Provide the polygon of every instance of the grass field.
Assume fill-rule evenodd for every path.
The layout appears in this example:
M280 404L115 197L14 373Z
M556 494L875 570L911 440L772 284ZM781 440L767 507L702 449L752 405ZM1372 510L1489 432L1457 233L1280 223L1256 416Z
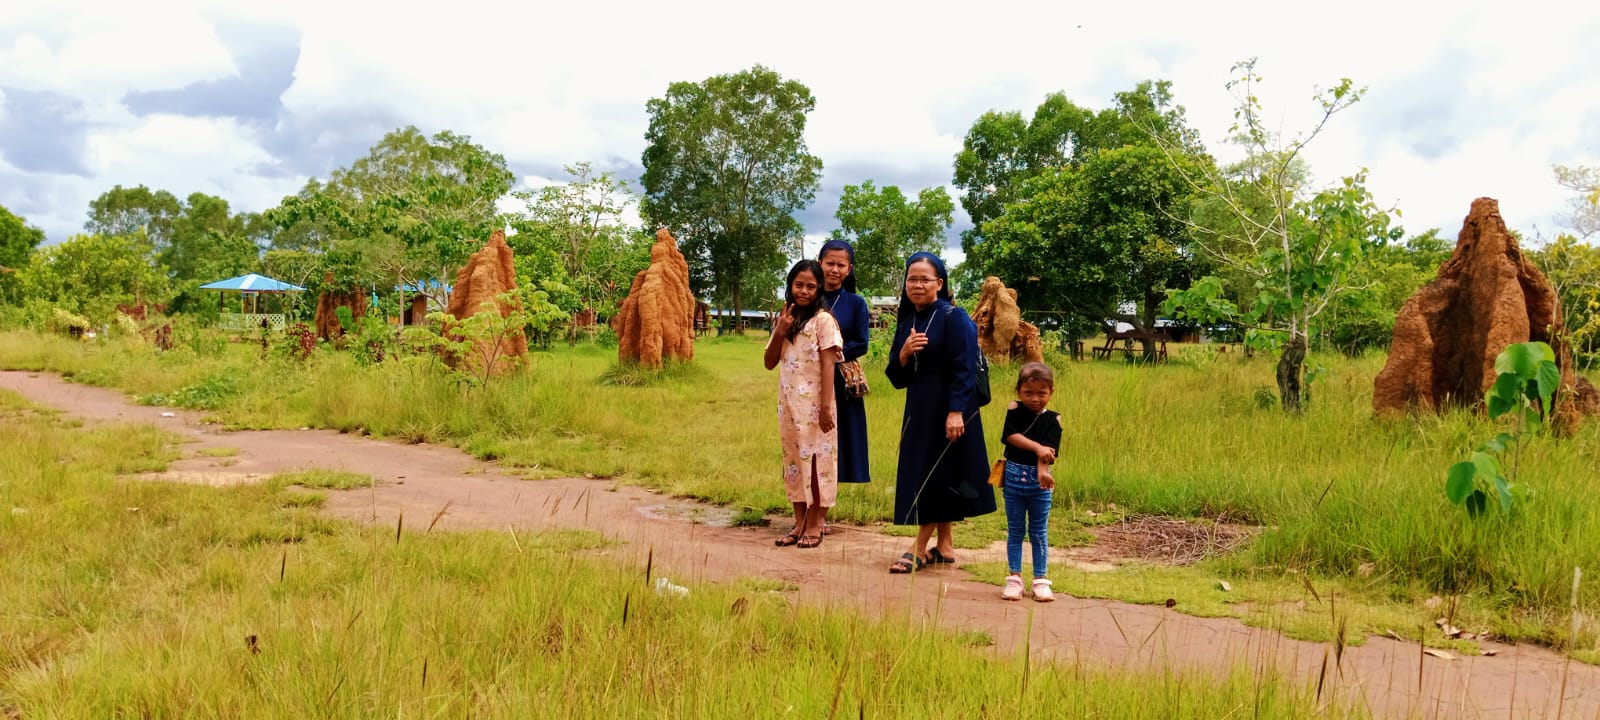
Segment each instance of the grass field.
M675 717L740 718L1080 716L1130 718L1343 717L1344 709L1319 707L1312 694L1257 668L1143 675L1078 664L1033 664L991 648L982 633L953 634L922 618L873 619L798 606L771 583L697 584L686 598L655 595L634 551L610 546L593 534L403 533L328 520L316 512L320 491L288 489L358 487L364 479L344 473L296 473L263 485L213 488L119 479L122 474L158 469L175 456L171 437L146 425L79 426L0 391L0 432L8 446L0 456L0 557L5 557L5 582L0 583L0 718L330 717Z
M1068 363L1055 359L1059 386L1052 405L1066 416L1054 535L1058 543L1081 542L1088 509L1230 520L1266 527L1247 550L1166 579L1222 577L1292 587L1301 575L1325 580L1377 601L1417 605L1428 596L1457 594L1472 619L1507 637L1533 639L1585 653L1595 647L1592 627L1570 638L1573 568L1600 568L1600 505L1588 501L1600 446L1600 423L1592 423L1570 441L1539 436L1525 451L1521 484L1526 493L1511 515L1470 520L1442 494L1446 468L1492 432L1487 422L1466 412L1380 423L1370 411L1371 384L1383 358L1311 357L1330 372L1312 386L1312 407L1301 416L1285 416L1270 399L1272 362L1191 346L1165 367L1136 367L1117 362ZM528 372L473 391L456 388L424 358L361 367L346 354L322 350L303 366L268 356L247 345L226 345L202 355L185 348L162 354L133 342L87 345L31 334L0 334L0 367L62 371L77 380L210 411L234 427L327 427L413 441L450 443L536 476L580 474L611 476L712 502L772 511L786 508L776 470L775 376L760 369L761 338L717 338L698 343L696 362L634 384L614 382L614 350L588 345L535 354ZM873 523L889 517L902 398L876 371L868 402L874 483L842 489L836 519ZM972 521L957 537L969 546L1001 538L1004 519L999 513ZM1578 589L1578 610L1591 615L1600 604L1600 588L1589 582ZM984 410L990 446L995 448L1003 402ZM996 397L1006 398L1015 372L995 368Z

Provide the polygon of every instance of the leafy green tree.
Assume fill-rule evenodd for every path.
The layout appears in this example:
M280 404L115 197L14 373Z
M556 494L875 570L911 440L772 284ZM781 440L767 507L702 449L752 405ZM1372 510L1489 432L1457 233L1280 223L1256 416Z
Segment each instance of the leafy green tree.
M152 190L144 185L128 188L117 185L91 202L85 229L89 234L108 235L123 235L143 231L156 249L164 249L171 240L173 226L183 211L182 203L170 192L163 190Z
M447 131L427 136L411 126L388 133L349 168L336 170L326 184L314 181L269 213L284 239L281 248L293 243L323 251L330 261L328 268L344 286L359 285L363 278L383 277L396 284L432 280L448 283L469 255L486 241L492 230L502 227L495 203L508 193L514 178L503 157L471 142L470 138Z
M1166 289L1186 287L1197 263L1188 223L1194 188L1153 144L1160 138L1197 173L1212 161L1204 155L1197 133L1188 127L1183 108L1173 103L1168 81L1147 81L1116 95L1114 106L1095 112L1078 107L1059 94L1050 96L1025 123L1018 113L988 113L975 123L956 162L956 181L968 191L963 201L977 226L962 237L970 260L1015 287L1024 310L1062 313L1054 321L1073 333L1088 332L1114 317L1146 330L1152 329ZM1125 301L1134 303L1134 313L1118 312Z
M1234 167L1242 173L1231 177L1215 172L1189 176L1192 184L1208 195L1234 219L1222 242L1214 242L1209 251L1214 257L1256 279L1254 303L1242 312L1219 297L1221 279L1197 285L1189 291L1173 291L1167 309L1199 322L1242 319L1256 327L1277 332L1285 338L1277 367L1277 381L1284 410L1297 411L1303 407L1304 363L1313 323L1340 295L1350 290L1352 277L1372 248L1399 237L1399 228L1390 229L1390 213L1377 206L1366 186L1365 169L1333 186L1316 191L1296 179L1295 165L1305 147L1319 135L1334 115L1358 102L1363 94L1348 78L1317 96L1322 114L1311 130L1287 142L1269 128L1255 91L1260 79L1253 59L1234 64L1235 79L1227 84L1239 102L1232 138L1247 152L1247 161ZM1184 167L1170 141L1159 141L1178 167Z
M1592 366L1600 349L1600 250L1570 234L1562 233L1554 241L1532 253L1532 257L1550 281L1560 302L1568 340L1578 360L1586 366Z
M963 234L963 249L970 254L982 243L985 223L1000 216L1008 204L1026 199L1025 183L1036 176L1082 164L1097 151L1150 142L1154 134L1179 151L1198 155L1204 153L1196 130L1188 127L1183 108L1173 103L1170 81L1140 82L1134 89L1116 94L1114 106L1096 112L1076 105L1061 92L1048 96L1027 120L1017 111L990 111L981 116L970 128L955 161L954 184L964 191L961 202L975 226Z
M169 298L169 280L155 262L153 244L142 230L118 235L79 235L59 244L45 247L36 252L19 278L28 294L67 310L85 315L97 323L110 321L119 304L163 303Z
M1336 296L1325 313L1316 320L1314 337L1348 355L1356 356L1368 349L1387 347L1392 337L1395 320L1401 307L1417 290L1435 277L1441 264L1450 257L1452 249L1439 235L1436 228L1407 239L1404 243L1381 243L1371 247L1364 261L1351 269L1350 290Z
M624 181L607 172L597 174L588 162L565 168L573 181L547 186L536 192L512 193L525 204L523 210L508 217L509 224L518 232L508 239L517 253L519 267L527 256L532 264L543 264L537 258L554 257L558 263L559 277L547 269L530 276L535 279L547 277L567 285L576 299L576 306L568 310L587 308L607 317L619 307L630 286L633 275L648 264L649 243L639 230L624 224L623 216L637 201ZM552 301L559 304L560 293L551 293Z
M819 183L822 161L808 152L804 134L807 115L816 101L806 86L759 65L734 74L714 76L698 83L671 83L664 97L651 99L645 106L650 117L643 157L643 213L650 222L673 230L690 265L692 289L699 295L709 290L715 300L742 312L753 297L762 302L752 285L779 285L786 260L783 246L804 234L793 213L811 203Z
M917 251L937 251L943 248L945 232L953 222L954 205L944 187L922 189L915 200L909 200L897 186L889 185L877 189L871 180L865 180L860 185L845 185L835 216L841 225L831 233L831 238L851 241L856 249L855 273L862 293L877 295L898 295L904 258Z
M203 302L208 303L215 299L204 297L198 289L200 285L254 271L260 268L260 250L252 234L251 215L233 215L227 201L222 198L197 192L189 195L182 206L182 212L171 224L169 241L156 255L158 263L168 271L178 293L171 304L175 310L186 311Z
M1572 166L1556 166L1554 170L1558 181L1561 185L1579 194L1570 200L1571 214L1568 221L1580 239L1587 239L1600 232L1600 167Z
M28 261L45 238L44 232L38 228L27 224L25 219L12 213L0 205L0 302L15 303L21 299L21 286L16 277L17 273L27 266Z
M1187 216L1192 190L1184 175L1155 147L1131 145L1098 151L1076 166L1042 174L1023 184L1022 199L1007 206L1000 216L984 224L983 258L990 273L1012 281L1024 309L1063 310L1078 319L1074 327L1091 327L1113 317L1145 330L1153 329L1167 290L1188 287L1193 260ZM1131 299L1136 309L1134 314L1120 313L1117 305Z

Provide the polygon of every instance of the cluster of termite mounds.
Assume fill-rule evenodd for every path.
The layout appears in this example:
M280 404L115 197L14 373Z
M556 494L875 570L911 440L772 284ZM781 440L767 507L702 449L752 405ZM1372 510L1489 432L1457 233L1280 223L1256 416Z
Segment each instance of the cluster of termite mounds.
M1439 411L1452 407L1478 407L1496 379L1495 358L1510 344L1541 340L1554 350L1562 378L1554 403L1552 425L1562 433L1574 432L1586 414L1593 414L1600 405L1600 393L1585 380L1575 379L1571 350L1565 339L1559 298L1546 277L1524 256L1515 237L1507 229L1496 200L1485 197L1474 200L1451 258L1442 264L1435 279L1410 296L1397 315L1387 362L1374 382L1374 409L1379 416L1393 416L1412 411Z
M1007 288L999 278L991 276L985 279L972 317L977 328L978 342L981 350L990 361L999 363L1024 362L1043 362L1042 341L1037 327L1021 319L1016 290Z
M611 320L611 326L619 338L619 360L623 363L660 369L667 360L686 362L693 360L695 299L689 287L688 265L670 232L663 227L656 232L656 239L651 248L649 266L636 274L621 309Z
M488 244L470 256L467 263L458 273L448 299L446 313L458 323L481 312L497 312L502 319L522 309L517 292L513 249L506 243L503 231L497 230L492 233ZM459 367L463 363L492 363L489 373L500 373L518 366L528 351L527 339L520 326L491 337L478 339L476 347L464 357L448 358L453 367ZM447 321L444 331L449 335L453 323Z

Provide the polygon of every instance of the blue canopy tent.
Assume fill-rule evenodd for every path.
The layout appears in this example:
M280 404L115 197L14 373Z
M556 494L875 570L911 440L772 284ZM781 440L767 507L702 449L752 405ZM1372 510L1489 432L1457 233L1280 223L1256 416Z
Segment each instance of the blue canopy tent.
M264 322L274 329L282 329L286 323L286 316L283 312L283 297L288 293L303 292L305 288L253 273L203 285L198 289L219 291L219 309L221 309L224 294L231 292L241 293L241 313L221 313L221 326L227 330L243 331L257 328ZM260 313L259 298L263 294L279 296L280 313Z

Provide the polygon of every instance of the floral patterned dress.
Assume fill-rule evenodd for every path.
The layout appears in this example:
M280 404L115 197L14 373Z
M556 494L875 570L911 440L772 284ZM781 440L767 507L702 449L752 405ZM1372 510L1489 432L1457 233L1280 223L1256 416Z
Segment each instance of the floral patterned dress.
M843 342L837 322L828 312L818 312L791 341L785 339L779 364L778 418L783 457L783 478L788 501L832 508L837 496L837 430L821 431L822 393L834 393L833 378L822 378L822 352L832 352L837 362ZM810 481L814 463L820 497L812 498Z

